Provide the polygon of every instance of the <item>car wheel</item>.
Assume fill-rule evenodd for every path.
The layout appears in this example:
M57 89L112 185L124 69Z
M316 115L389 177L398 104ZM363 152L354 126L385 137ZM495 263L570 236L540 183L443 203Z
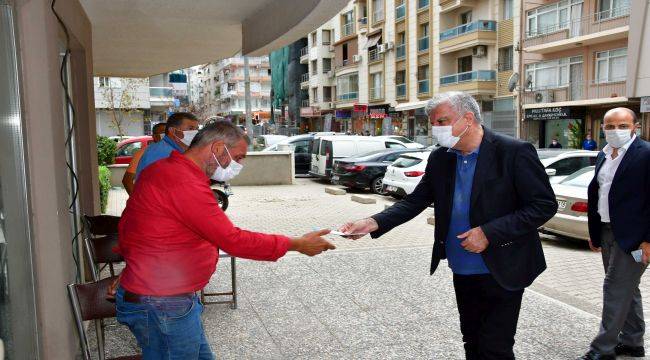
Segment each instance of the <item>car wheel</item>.
M386 193L383 189L383 177L376 177L371 183L371 191L374 193L378 194L383 195Z

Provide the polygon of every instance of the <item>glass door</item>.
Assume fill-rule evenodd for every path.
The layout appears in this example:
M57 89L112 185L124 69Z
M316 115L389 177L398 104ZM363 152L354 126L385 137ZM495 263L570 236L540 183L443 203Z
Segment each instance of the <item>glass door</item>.
M35 311L35 298L32 261L27 185L26 162L23 138L23 122L19 84L19 64L16 46L13 18L13 7L0 0L0 339L3 345L5 359L38 359L38 354Z

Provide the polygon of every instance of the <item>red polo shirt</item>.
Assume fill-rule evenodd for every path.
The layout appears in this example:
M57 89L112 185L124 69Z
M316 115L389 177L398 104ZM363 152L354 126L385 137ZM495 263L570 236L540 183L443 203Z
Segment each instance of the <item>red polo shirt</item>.
M119 247L117 251L123 255L126 261L126 266L122 273L120 284L127 290L137 294L162 296L193 292L204 288L215 270L218 259L218 248L233 256L257 260L275 261L287 252L290 244L289 237L256 233L240 229L234 226L219 206L209 186L209 180L196 164L175 150L169 158L157 161L142 172L128 201L119 225Z

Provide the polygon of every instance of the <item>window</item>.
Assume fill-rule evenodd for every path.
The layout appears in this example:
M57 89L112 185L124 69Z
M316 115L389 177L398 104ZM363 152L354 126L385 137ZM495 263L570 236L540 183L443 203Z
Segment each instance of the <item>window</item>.
M630 11L630 7L629 0L599 0L599 8L600 12L598 14L597 19L605 19L627 15L628 15Z
M311 63L311 75L317 75L318 73L318 71L317 60L312 60Z
M429 49L429 23L425 23L420 25L419 30L420 36L418 40L418 51L425 51Z
M332 87L328 86L324 86L323 89L323 100L324 102L328 102L332 101Z
M316 32L312 32L311 35L311 43L312 47L317 46L317 34Z
M322 43L323 45L327 45L331 44L332 40L331 35L332 35L330 30L324 30L326 29L322 30Z
M559 2L534 9L527 13L527 37L533 37L558 31L562 29L567 29L571 24L571 19L579 19L582 14L571 14L572 8L575 12L583 6L576 6L572 7L572 5L582 4L583 0L564 0Z
M418 0L418 10L426 8L429 6L429 0Z
M406 54L406 37L405 32L402 32L398 33L396 38L397 42L396 49L396 57L397 59L401 59L405 58Z
M418 94L425 94L429 93L429 65L422 65L418 67L417 79L418 77Z
M316 87L312 88L311 87L311 91L310 98L313 103L317 103L318 101L318 88Z
M372 2L373 20L372 18L373 23L376 23L384 20L384 0L372 0Z
M354 32L354 19L353 12L352 10L342 15L342 37L346 37L351 36Z
M531 85L525 84L527 89L532 89L537 90L542 89L555 88L569 85L569 69L570 65L582 63L582 56L577 56L575 57L558 59L530 64L525 66L526 79L530 79L532 81Z
M569 175L585 167L592 165L589 157L572 157L559 160L552 164L547 166L547 168L556 170L556 176L564 176Z
M310 141L308 140L299 140L301 141L296 141L292 143L291 143L294 147L294 153L299 154L303 153L305 154L311 152L309 151L310 145Z
M323 67L322 72L325 74L331 70L332 69L331 62L331 58L323 58Z
M139 142L133 142L123 146L117 151L116 156L133 156L137 151L141 149L143 143Z
M606 51L596 53L596 79L597 83L620 82L626 80L627 50L626 48Z
M376 73L370 74L371 81L370 82L370 99L373 100L377 100L383 98L382 72L378 72L380 73Z
M513 6L514 0L501 0L502 12L502 20L507 20L512 18L513 16Z
M468 12L461 13L460 16L460 25L467 24L471 22L472 20L472 11L466 11Z
M109 78L107 77L99 77L99 86L102 87L106 87L110 86Z
M337 80L337 97L339 101L352 100L358 99L358 74L354 73L338 77Z
M395 80L396 86L396 97L399 98L405 98L406 96L406 70L400 70L396 72Z
M458 73L461 73L468 72L472 71L472 55L468 56L461 57L457 59L458 67Z
M499 71L509 71L513 69L513 46L504 47L499 49L499 53L498 66Z
M406 5L404 0L396 0L395 17L396 21L398 21L404 18L405 18L406 12Z
M348 65L349 61L348 44L349 43L344 43L342 46L342 64L343 66Z

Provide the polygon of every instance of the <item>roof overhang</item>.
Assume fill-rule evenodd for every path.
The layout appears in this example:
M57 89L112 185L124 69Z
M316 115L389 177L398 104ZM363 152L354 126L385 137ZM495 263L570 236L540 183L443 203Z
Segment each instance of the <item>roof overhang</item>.
M346 0L183 0L168 1L152 0L80 0L92 24L93 38L93 56L94 74L98 76L145 77L178 69L206 63L233 56L240 52L246 55L265 55L274 50L289 44L306 35L332 18L347 4Z

